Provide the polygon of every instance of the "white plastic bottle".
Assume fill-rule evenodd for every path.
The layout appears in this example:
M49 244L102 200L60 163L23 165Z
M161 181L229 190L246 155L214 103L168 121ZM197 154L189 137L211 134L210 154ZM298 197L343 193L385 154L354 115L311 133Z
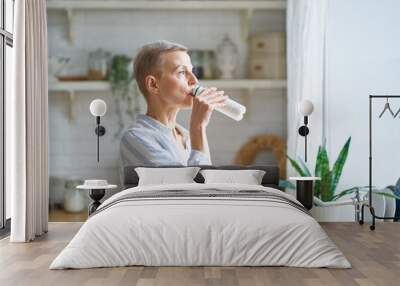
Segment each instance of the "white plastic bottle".
M216 107L215 110L237 121L240 121L243 117L243 116L246 111L246 107L242 105L237 102L230 99L227 99L224 106L220 107ZM200 94L200 93L206 88L199 85L197 85L193 88L192 92L193 96L196 96Z

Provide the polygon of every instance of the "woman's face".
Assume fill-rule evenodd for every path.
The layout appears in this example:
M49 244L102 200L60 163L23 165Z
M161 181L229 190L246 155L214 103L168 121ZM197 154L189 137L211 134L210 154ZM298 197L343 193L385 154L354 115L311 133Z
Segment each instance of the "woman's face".
M193 86L199 82L192 72L193 67L189 55L183 51L174 51L162 54L163 63L161 76L158 81L160 90L160 98L167 105L182 108L189 108L192 106L193 100L191 93Z

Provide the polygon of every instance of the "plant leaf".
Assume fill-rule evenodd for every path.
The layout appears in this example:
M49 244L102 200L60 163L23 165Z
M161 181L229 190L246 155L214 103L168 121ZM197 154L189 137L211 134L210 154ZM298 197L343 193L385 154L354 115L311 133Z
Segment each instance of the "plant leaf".
M321 161L320 156L321 158L322 147L320 146L319 145L318 149L316 161L315 170L315 176L319 176L320 174L320 165Z
M298 161L300 164L302 168L302 169L306 175L307 176L311 177L312 176L311 173L303 159L300 157L299 156Z
M319 160L321 150L321 146L319 146L318 149L317 153L315 169L314 174L316 177L320 177L320 158ZM314 196L320 198L320 188L321 182L319 181L315 181L314 186Z
M321 200L322 200L326 202L331 201L333 197L333 195L331 192L332 173L328 168L327 173L325 170L327 169L321 169L321 194L320 192Z
M348 154L351 141L351 137L350 136L342 148L336 161L333 166L332 173L332 182L331 186L332 190L331 189L332 193L335 193L336 188L342 173L343 168L345 164Z
M296 189L295 185L292 183L286 180L279 180L279 187L291 189Z
M354 193L358 190L361 189L368 187L369 186L366 186L362 187L354 187L347 189L343 190L339 193L335 195L332 197L332 201L335 201L344 196L349 194Z
M301 177L305 177L306 176L304 171L303 171L299 165L295 160L291 158L288 155L286 156L290 162L292 166L298 173Z
M376 194L381 195L385 197L393 198L399 200L400 200L400 197L396 195L387 193L385 192L373 192Z
M337 200L342 197L349 194L354 193L355 193L357 189L362 190L362 189L366 189L366 191L369 191L369 186L357 186L359 187L355 187L341 191L340 193L335 195L332 200L332 201ZM397 195L384 192L380 192L376 190L376 187L373 187L373 192L376 194L395 199L400 200L400 196L397 196Z
M327 152L325 147L321 146L320 146L318 150L316 164L315 172L315 176L320 177L322 181L316 181L315 184L314 190L315 196L319 197L321 200L323 196L324 197L326 198L331 197L327 194L323 194L323 192L330 192L330 190L327 190L328 184L329 182L329 187L330 189L331 180L329 166L329 160Z

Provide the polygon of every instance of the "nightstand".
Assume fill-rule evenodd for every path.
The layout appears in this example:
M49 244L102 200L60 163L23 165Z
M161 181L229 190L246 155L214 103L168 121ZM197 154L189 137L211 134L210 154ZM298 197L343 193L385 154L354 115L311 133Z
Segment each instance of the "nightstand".
M84 180L84 185L80 185L76 188L81 189L89 190L89 194L90 198L94 201L88 206L88 215L90 216L99 207L101 203L100 200L104 197L106 189L112 189L117 188L117 185L109 185L106 180Z
M309 210L313 207L313 182L322 179L319 177L290 177L289 180L296 181L296 199L301 203L302 203L305 208Z

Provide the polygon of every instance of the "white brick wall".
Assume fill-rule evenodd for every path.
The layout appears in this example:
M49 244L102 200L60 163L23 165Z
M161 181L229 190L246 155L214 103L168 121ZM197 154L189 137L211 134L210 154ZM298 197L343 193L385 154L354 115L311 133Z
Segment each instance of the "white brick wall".
M122 53L133 56L139 47L147 42L164 39L181 43L192 49L215 49L225 33L228 33L239 48L240 62L236 77L245 77L247 66L247 44L241 40L240 18L237 12L208 12L140 11L77 11L75 15L75 42L72 46L67 39L67 19L64 12L52 11L48 13L49 55L71 56L71 65L66 72L78 74L86 72L87 53L100 47L114 53ZM68 120L69 100L67 94L49 93L50 160L50 175L64 177L93 178L103 178L118 184L118 156L119 142L112 139L117 127L117 118L114 111L112 96L106 93L86 93L76 94L74 105L76 117L73 121ZM270 132L286 137L286 99L284 90L260 90L255 93L248 108L251 112L247 118L238 123L217 113L214 114L208 129L208 134L212 157L214 164L231 164L238 148L251 137L263 133ZM95 119L88 111L89 103L95 98L102 98L108 103L108 111L102 122L107 131L100 144L100 164L96 160L96 138L94 133ZM256 12L250 32L275 31L285 31L285 13L275 12ZM190 113L183 110L178 117L180 123L187 127ZM271 156L264 154L258 158L257 163L267 163L273 160ZM240 91L225 91L237 100L243 102Z

